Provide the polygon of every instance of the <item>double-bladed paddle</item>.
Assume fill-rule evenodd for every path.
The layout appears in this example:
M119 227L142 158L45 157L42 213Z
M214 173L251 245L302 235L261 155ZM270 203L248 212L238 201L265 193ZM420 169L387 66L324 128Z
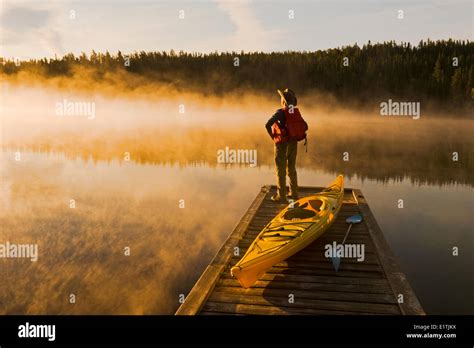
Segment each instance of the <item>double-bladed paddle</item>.
M346 219L346 223L350 223L347 231L341 244L343 246L350 232L353 225L353 224L357 224L361 222L363 219L362 215L358 214L351 216ZM336 271L337 272L341 262L340 257L334 256L330 259L332 259L332 263Z

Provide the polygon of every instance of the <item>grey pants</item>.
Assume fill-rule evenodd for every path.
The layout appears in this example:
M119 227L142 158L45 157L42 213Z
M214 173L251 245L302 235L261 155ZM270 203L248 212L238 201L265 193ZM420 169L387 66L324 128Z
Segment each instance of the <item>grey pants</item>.
M298 193L297 175L296 168L297 146L297 141L292 141L292 142L276 144L274 149L276 170L277 178L277 194L281 197L286 197L286 175L288 175L290 182L289 181L290 193L291 195L297 197Z

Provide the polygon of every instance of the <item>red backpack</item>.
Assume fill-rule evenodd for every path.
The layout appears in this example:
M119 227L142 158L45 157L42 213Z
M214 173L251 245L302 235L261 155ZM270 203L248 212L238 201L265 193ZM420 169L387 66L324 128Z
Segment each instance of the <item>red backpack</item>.
M273 129L274 139L275 143L279 143L291 141L300 141L306 139L306 135L307 125L299 112L298 108L285 108L281 109L285 112L285 129L280 129L276 121L272 128Z

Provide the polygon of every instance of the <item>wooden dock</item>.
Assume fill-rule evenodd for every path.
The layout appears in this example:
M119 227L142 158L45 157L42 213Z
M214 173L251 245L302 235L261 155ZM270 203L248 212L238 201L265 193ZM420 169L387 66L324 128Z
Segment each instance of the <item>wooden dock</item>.
M345 189L344 202L336 221L321 237L308 247L267 271L252 288L244 289L230 273L230 269L241 257L261 230L284 206L272 202L270 198L275 192L275 186L264 186L247 211L194 286L175 315L285 315L289 314L304 315L364 314L393 315L421 315L425 314L405 276L401 271L363 195L360 190ZM364 221L353 226L346 243L365 244L365 259L362 263L354 259L342 258L337 273L330 259L324 257L324 246L334 242L341 243L347 230L346 218L357 213L363 214ZM302 187L299 192L301 197L319 192L323 188L311 187ZM238 246L239 256L234 255Z

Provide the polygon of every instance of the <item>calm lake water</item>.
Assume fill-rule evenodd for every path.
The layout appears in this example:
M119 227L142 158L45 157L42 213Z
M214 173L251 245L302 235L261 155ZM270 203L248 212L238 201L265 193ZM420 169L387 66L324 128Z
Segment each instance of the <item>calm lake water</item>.
M171 314L178 308L180 295L187 293L250 204L261 186L275 181L272 163L272 144L262 126L278 105L268 101L201 105L191 98L184 115L178 112L179 99L158 102L90 97L96 104L97 113L94 119L56 116L53 105L66 97L72 100L79 97L48 91L23 89L14 93L8 89L2 105L2 144L0 178L0 243L38 243L39 249L38 262L21 259L0 259L0 314L7 314ZM329 111L302 105L301 109L310 124L308 153L301 146L298 160L300 185L324 186L340 173L346 174L346 187L360 188L426 312L432 314L474 314L473 232L474 194L473 120L436 119L424 114L419 120L382 118L371 114L363 115L344 110ZM226 148L256 150L258 165L217 163L217 151ZM77 298L73 305L68 301L71 293ZM459 256L453 256L453 247L459 247ZM398 199L403 199L403 210L398 207ZM349 161L342 160L345 152L349 153ZM453 152L458 152L458 161L453 161ZM75 200L75 209L70 208L71 199Z

